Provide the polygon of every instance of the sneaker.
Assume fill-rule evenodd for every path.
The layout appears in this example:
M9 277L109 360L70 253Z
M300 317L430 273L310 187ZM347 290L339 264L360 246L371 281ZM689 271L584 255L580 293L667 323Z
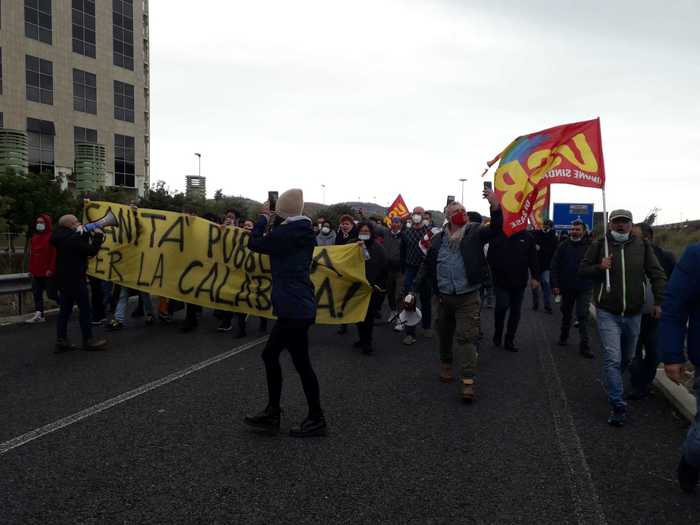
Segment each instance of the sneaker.
M402 323L398 322L397 322L394 327L393 330L396 332L400 332L404 331L404 326Z
M406 335L402 342L403 344L408 346L412 345L417 342L416 341L415 337L409 334L410 335Z
M244 423L258 430L270 433L270 434L275 435L279 432L281 413L281 409L272 409L268 407L262 411L254 415L249 415L244 418Z
M154 316L151 314L146 314L145 317L145 325L148 326L152 326L154 323Z
M66 339L57 339L55 344L54 353L58 354L76 350L78 347L72 344Z
M112 320L110 324L108 325L107 330L110 331L118 331L122 329L123 325L120 321L116 320Z
M36 323L42 323L46 321L45 317L44 316L41 312L37 311L32 317L26 320L25 319L25 323L31 324Z
M169 314L159 313L158 315L159 321L163 324L169 324L172 322L172 318Z
M700 470L686 462L685 458L682 456L677 470L678 478L681 489L685 492L690 494L694 492L698 484L700 477Z
M611 411L607 422L610 426L619 427L624 426L626 418L626 411L623 409L615 409Z
M92 338L87 340L83 344L83 350L90 351L101 351L107 349L107 341L104 339L100 339Z
M222 320L217 330L219 332L228 332L232 330L232 325L230 320Z
M94 326L100 326L107 322L107 318L103 318L99 320L95 320L91 321L91 324Z
M290 431L290 436L295 437L308 437L325 436L327 433L327 425L324 416L319 416L321 417L312 419L308 417L298 425L291 428Z

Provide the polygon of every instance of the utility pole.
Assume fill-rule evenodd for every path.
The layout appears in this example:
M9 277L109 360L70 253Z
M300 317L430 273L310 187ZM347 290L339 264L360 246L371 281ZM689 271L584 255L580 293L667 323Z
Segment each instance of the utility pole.
M461 203L464 204L464 183L468 180L465 178L459 178L461 179L457 179L461 182Z
M322 199L324 206L326 203L326 185L324 184L321 185L322 191Z

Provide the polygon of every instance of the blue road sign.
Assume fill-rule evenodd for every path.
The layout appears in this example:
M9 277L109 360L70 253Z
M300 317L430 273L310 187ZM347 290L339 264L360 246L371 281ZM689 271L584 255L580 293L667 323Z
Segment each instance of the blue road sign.
M579 219L585 223L589 231L593 231L593 226L594 204L555 203L553 209L553 216L554 228L557 230L569 230L573 221Z

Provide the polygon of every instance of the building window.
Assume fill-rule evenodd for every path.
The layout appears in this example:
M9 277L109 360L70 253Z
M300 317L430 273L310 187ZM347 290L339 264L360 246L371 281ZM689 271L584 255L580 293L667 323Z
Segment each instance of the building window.
M95 0L72 0L72 44L74 52L90 57L96 58L96 29L95 6Z
M0 128L3 128L4 126L4 119L3 114L4 113L0 112Z
M2 48L0 48L0 93L1 95L3 91L2 72L3 68L2 67Z
M133 137L115 134L114 150L115 164L114 170L115 176L115 186L135 187L135 141Z
M25 33L26 37L50 44L52 43L52 25L51 0L25 0L25 6L24 10L25 20Z
M53 105L53 85L52 62L28 55L26 55L26 92L27 100Z
M88 128L78 127L74 127L74 143L86 143L97 144L97 130L92 129Z
M53 174L54 164L54 142L55 130L53 122L27 118L27 125L28 151L28 172L38 174L47 172Z
M97 114L96 85L96 75L77 69L73 69L74 110L93 114Z
M114 65L125 68L130 70L134 70L134 59L133 16L133 0L112 0L113 6L113 57Z
M134 86L121 82L114 80L114 118L117 119L130 122L134 122Z

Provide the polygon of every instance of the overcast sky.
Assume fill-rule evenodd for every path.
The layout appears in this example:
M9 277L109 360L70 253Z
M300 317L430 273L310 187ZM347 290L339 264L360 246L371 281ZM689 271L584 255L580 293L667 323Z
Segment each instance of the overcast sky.
M442 208L447 194L462 195L458 179L466 176L465 197L467 208L487 211L480 194L484 164L517 136L560 124L601 116L609 208L628 207L640 220L652 207L659 206L661 223L700 217L700 101L700 2L695 0L649 1L515 1L381 0L323 1L151 0L152 182L162 179L173 189L184 189L184 175L197 173L194 152L200 152L209 196L217 189L263 201L269 189L304 188L306 200L322 201L322 184L326 184L326 203L359 199L388 205L400 191L409 205ZM600 191L560 185L552 187L554 202L600 202Z

